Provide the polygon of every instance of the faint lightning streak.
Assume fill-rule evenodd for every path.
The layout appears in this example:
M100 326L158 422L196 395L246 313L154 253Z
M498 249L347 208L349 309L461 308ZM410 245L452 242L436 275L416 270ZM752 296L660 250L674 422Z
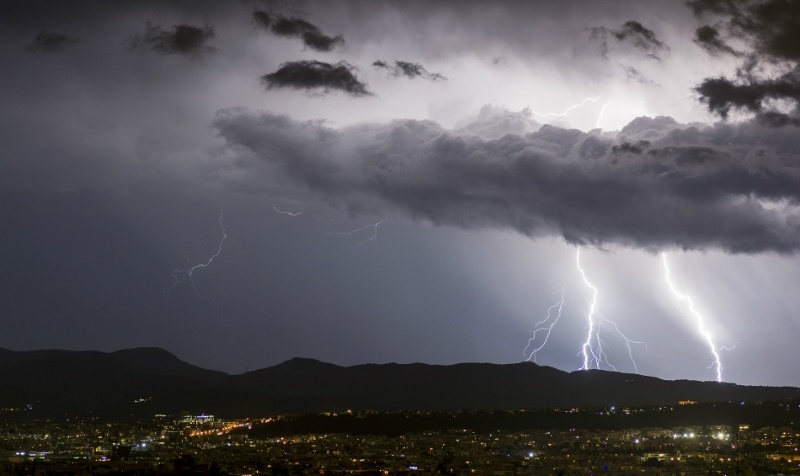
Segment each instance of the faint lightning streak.
M246 361L246 355L236 339L227 321L224 317L224 313L215 299L200 294L196 287L193 277L193 273L199 269L206 268L222 253L223 244L227 238L227 233L223 223L223 213L220 209L219 223L222 234L217 250L206 262L197 264L186 270L174 269L171 275L175 281L170 287L166 288L165 292L169 293L178 285L187 280L191 283L194 292L196 296L206 301L210 301L214 306L218 313L220 321L225 328L232 342L242 356Z
M581 248L578 248L576 254L576 265L585 285L592 291L592 297L589 312L587 316L588 329L586 339L578 355L583 355L583 364L579 370L589 370L593 364L595 368L599 369L601 364L604 364L616 371L616 367L608 361L605 350L604 349L608 347L601 337L600 332L601 323L595 319L598 318L611 325L619 336L624 340L629 357L633 365L635 372L638 373L638 367L634 358L631 344L637 344L644 345L647 350L646 343L639 341L628 339L621 331L616 323L608 319L599 312L597 303L599 294L598 288L590 282L581 264L580 257Z
M372 228L374 233L368 238L356 244L351 246L343 249L350 249L354 248L359 247L369 242L377 239L378 233L378 226L383 223L380 221L373 224L367 225L357 229L347 232L328 232L322 236L329 236L333 235L340 236L350 236L367 229Z
M280 214L286 215L294 217L301 215L302 215L303 211L297 212L291 212L285 211L278 209L273 203L272 207L274 211Z
M603 105L598 115L598 116L597 120L595 124L595 128L600 128L600 123L607 107L611 101L609 100Z
M202 295L198 292L193 279L193 274L197 269L206 268L221 254L224 241L227 239L227 234L223 222L223 215L222 210L220 210L219 223L222 233L222 237L218 245L217 251L204 263L200 263L187 270L174 269L171 275L175 281L166 291L170 291L184 281L188 279L192 285L195 294L202 299L208 300L209 298Z
M595 102L601 98L601 96L595 98L587 97L581 102L565 109L563 113L546 113L542 114L535 111L530 111L534 114L540 117L565 117L571 110L575 109L584 105L588 102Z
M665 273L665 278L670 289L677 299L686 303L690 313L695 319L697 323L699 333L705 340L713 356L713 362L708 368L716 367L716 382L722 382L722 366L718 350L714 344L711 334L705 327L702 315L695 309L693 301L690 296L684 294L677 289L672 280L666 252L661 252Z
M532 360L536 363L536 354L545 347L548 342L549 337L553 328L557 323L561 317L563 308L565 301L564 297L566 285L566 281L561 291L560 300L548 308L547 317L541 321L535 324L532 334L522 354L526 356L526 361ZM542 343L528 354L528 350L533 344L540 332L544 334ZM557 307L557 312L555 318L551 321L552 313Z

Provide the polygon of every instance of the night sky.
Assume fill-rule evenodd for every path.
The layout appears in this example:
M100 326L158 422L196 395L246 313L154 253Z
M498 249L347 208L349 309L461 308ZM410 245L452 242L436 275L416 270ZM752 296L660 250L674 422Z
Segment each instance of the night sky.
M722 380L744 384L799 385L800 292L800 2L788 0L419 2L219 2L193 0L181 2L3 2L0 17L0 347L16 350L53 348L108 351L139 346L159 346L196 365L237 374L302 356L344 365L393 362L534 362L569 371L597 367L673 379ZM670 290L663 258L668 260L673 286L692 303Z

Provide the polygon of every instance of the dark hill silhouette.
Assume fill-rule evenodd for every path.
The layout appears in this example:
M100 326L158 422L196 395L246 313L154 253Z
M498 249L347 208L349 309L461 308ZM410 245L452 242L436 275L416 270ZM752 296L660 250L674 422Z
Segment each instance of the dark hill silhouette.
M212 413L231 416L255 416L282 413L303 413L366 409L383 410L524 409L551 407L675 404L679 399L706 402L776 400L800 397L800 389L788 387L763 387L711 382L670 381L639 375L593 370L570 373L528 362L513 364L466 363L446 366L422 364L369 364L344 367L311 359L295 358L275 366L237 375L203 369L182 361L169 352L155 348L138 348L109 352L48 350L42 351L18 352L0 349L0 408L33 406L34 410L17 413L34 417L90 412L96 415L120 418L186 411Z

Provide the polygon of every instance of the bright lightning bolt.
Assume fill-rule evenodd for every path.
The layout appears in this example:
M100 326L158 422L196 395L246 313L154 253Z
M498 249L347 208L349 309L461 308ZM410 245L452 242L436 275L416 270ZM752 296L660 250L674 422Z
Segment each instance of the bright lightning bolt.
M662 258L665 271L665 278L670 289L678 300L686 303L690 313L695 319L698 327L698 331L706 342L713 356L713 361L709 368L716 367L716 382L722 382L722 366L719 354L719 350L714 343L710 332L705 328L703 316L695 309L693 301L688 295L684 294L677 289L672 280L666 252L662 252Z
M534 111L530 111L534 114L540 117L565 117L572 110L580 107L584 105L588 102L592 102L593 103L599 100L602 96L599 96L595 98L587 97L581 102L569 107L561 113L539 113Z
M294 217L302 215L303 211L297 212L291 212L285 211L278 209L273 203L272 207L274 211L280 214L286 215Z
M601 336L601 323L605 322L613 326L616 332L624 341L630 359L637 374L638 368L634 358L631 344L638 344L646 346L644 342L628 339L620 330L616 323L606 318L598 312L598 301L599 291L589 280L581 264L579 247L576 253L576 265L585 285L592 291L592 297L587 319L588 330L586 339L579 353L583 358L583 364L578 370L587 370L593 367L599 369L604 364L616 371L616 367L609 362L606 353L607 346Z
M586 339L578 355L582 356L583 364L578 370L587 370L593 368L600 369L604 365L616 371L616 367L609 362L606 350L608 346L601 336L601 327L603 323L611 326L619 337L624 341L628 355L635 372L639 372L637 364L633 354L633 344L643 345L647 349L646 343L627 338L616 323L608 319L598 311L599 290L590 282L581 262L580 247L576 253L576 267L581 276L584 285L592 291L592 296L587 319L588 328ZM527 361L536 361L537 354L546 346L552 331L563 315L565 303L566 285L565 281L559 301L549 307L546 318L536 324L523 352Z
M563 308L565 301L564 297L566 285L565 282L560 295L560 300L548 308L547 317L541 321L535 324L532 335L523 351L527 361L533 360L535 363L537 353L543 349L547 344L552 330L561 317ZM541 332L544 336L540 345L534 349L528 355L528 350L534 343L537 337ZM553 309L557 309L556 316L552 318Z
M378 226L383 223L380 221L373 224L367 225L357 229L347 232L329 232L322 236L330 236L332 235L348 237L365 230L372 228L373 232L371 236L364 240L344 249L350 249L354 248L359 247L369 242L376 240L378 236Z
M580 248L578 248L576 254L576 264L586 286L592 290L592 300L587 318L588 326L588 331L587 338L582 347L583 363L581 370L585 370L590 368L590 354L595 362L595 365L599 368L602 349L602 343L598 342L598 353L596 354L592 345L592 341L596 335L599 342L600 339L599 334L595 330L595 321L594 317L596 313L598 291L596 287L590 283L580 263Z

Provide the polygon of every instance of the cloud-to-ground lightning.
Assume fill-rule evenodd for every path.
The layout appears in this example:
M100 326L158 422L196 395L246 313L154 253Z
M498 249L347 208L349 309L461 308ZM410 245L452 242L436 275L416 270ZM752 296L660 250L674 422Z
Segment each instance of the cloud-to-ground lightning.
M565 300L566 280L560 293L560 300L548 308L548 310L546 318L535 324L532 334L523 352L527 361L536 361L537 353L543 349L547 344L552 330L561 318ZM541 343L528 353L528 349L535 345L537 338L539 334L543 335ZM555 317L552 316L555 309Z
M209 298L200 294L197 289L193 278L193 274L196 270L206 268L222 253L223 244L227 238L227 233L223 223L223 213L220 209L219 222L220 228L222 232L222 237L218 245L217 250L207 261L195 265L188 269L175 269L171 274L175 282L171 286L167 288L168 292L173 290L173 289L184 281L188 280L191 284L195 294L202 299L209 300Z
M164 290L168 293L183 282L188 280L191 284L194 294L198 297L206 301L210 301L217 311L220 322L225 328L232 342L246 362L246 357L244 352L235 337L226 319L222 310L216 300L212 297L205 296L199 292L194 281L194 274L197 270L209 267L213 262L222 253L223 245L228 236L223 221L223 213L220 209L219 224L222 234L216 251L204 262L199 263L188 269L176 269L170 274L174 280L172 285Z
M297 212L292 212L281 210L276 207L273 203L272 207L274 211L280 214L286 215L294 217L302 215L303 211Z
M599 96L595 98L588 97L579 103L568 107L561 113L555 113L551 112L545 113L539 113L535 111L531 110L532 113L539 117L566 117L568 113L572 110L580 107L584 105L588 102L594 103L599 100L602 96Z
M665 273L665 277L669 288L676 298L678 300L685 303L690 313L696 322L698 331L701 336L706 342L713 357L713 362L708 368L715 368L716 372L716 382L722 382L722 370L723 370L719 353L720 349L715 346L712 336L705 326L704 319L702 315L696 310L692 298L678 290L673 281L671 275L666 251L661 253Z
M620 330L618 325L601 314L598 310L599 289L589 280L581 262L581 249L578 247L576 254L576 268L581 277L583 285L591 291L590 307L586 316L587 326L586 338L578 354L583 361L578 370L599 369L604 366L616 371L616 367L609 361L607 353L608 346L601 334L602 325L606 324L611 326L619 337L624 341L627 352L635 372L639 372L633 350L633 344L641 345L647 348L646 343L630 339ZM544 349L554 328L564 313L567 282L565 281L559 301L549 307L546 318L535 324L532 334L528 341L523 353L528 361L536 361L537 354Z
M354 248L359 247L367 243L377 239L378 235L378 226L383 223L380 221L373 224L367 225L357 229L347 232L329 232L324 234L323 236L332 236L332 235L345 237L354 235L364 230L372 228L373 232L371 236L353 245L342 249L350 249Z
M632 344L638 344L647 347L644 342L629 339L622 332L616 323L608 319L598 312L598 304L599 290L589 280L581 264L581 250L579 246L576 253L576 266L585 286L592 292L591 304L587 316L587 335L579 353L582 358L583 363L579 369L586 370L593 368L600 369L602 364L612 369L617 370L615 366L609 362L606 351L607 345L601 335L601 328L603 323L610 325L625 343L628 355L633 365L634 371L638 373L638 367L633 354ZM562 290L561 299L550 307L546 318L535 325L530 338L523 352L527 360L535 360L537 355L546 345L553 329L561 317L563 311L565 286ZM545 113L531 112L540 117L565 117L570 111L583 106L588 102L595 103L603 96L587 97L580 102L569 107L560 113ZM607 100L603 105L597 117L594 127L600 127L600 123L607 107L611 101ZM538 335L543 335L540 343L536 345ZM553 318L553 310L557 310ZM533 351L528 352L534 346Z
M608 361L606 350L607 346L601 336L601 326L602 322L610 324L625 343L628 354L636 373L638 369L631 344L647 345L643 342L629 339L621 332L617 324L603 316L598 310L598 302L599 290L589 280L580 261L581 251L579 247L576 253L576 265L585 285L591 290L592 294L590 308L587 315L587 336L579 353L583 359L583 363L579 370L587 370L593 367L599 369L604 364L616 371L616 367Z

